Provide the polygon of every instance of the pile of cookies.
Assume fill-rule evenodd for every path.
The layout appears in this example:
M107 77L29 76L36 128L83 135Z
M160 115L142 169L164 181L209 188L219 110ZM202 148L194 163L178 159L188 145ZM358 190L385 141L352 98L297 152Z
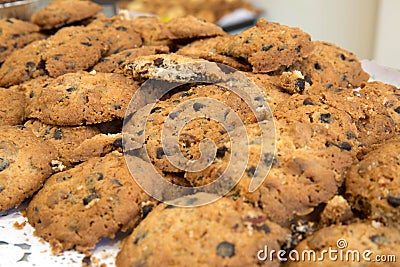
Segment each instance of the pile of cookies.
M328 247L337 248L337 240L344 239L349 243L347 249L372 250L375 255L393 254L399 258L400 232L400 192L398 172L400 168L400 89L378 81L369 82L369 77L354 54L331 43L312 40L310 35L299 29L260 19L256 25L236 35L230 35L214 24L191 16L178 18L165 22L155 17L133 17L119 16L107 18L100 14L101 6L84 0L55 0L32 16L30 23L8 18L0 21L0 145L0 211L5 215L9 209L28 201L26 214L37 235L50 243L55 252L72 249L90 254L97 242L105 237L113 238L118 231L129 233L123 242L116 260L117 266L254 266L299 266L300 262L281 262L275 253L268 261L258 257L263 249L287 252L311 249L319 251ZM163 69L173 68L181 64L199 61L221 63L239 71L259 87L272 111L275 128L275 153L261 154L262 134L256 117L239 96L216 84L186 84L167 94L154 105L147 120L144 142L138 145L147 149L149 161L166 180L177 185L194 188L213 182L225 171L233 155L229 134L236 129L225 129L217 122L204 116L188 122L179 133L179 152L192 161L201 157L200 144L203 139L211 139L216 147L215 158L205 170L191 172L179 169L168 160L169 152L163 148L160 133L166 118L180 118L172 110L181 103L206 97L221 102L235 112L247 129L250 156L239 183L224 197L205 206L185 208L161 203L144 192L134 180L136 170L128 169L124 155L142 157L134 150L127 150L122 132L123 120L129 121L133 114L126 113L130 100L144 82ZM255 193L247 191L260 160L271 170ZM195 206L198 201L209 196L192 189L187 196L176 200L180 204ZM193 105L195 111L202 109L203 105ZM336 263L327 260L323 265Z

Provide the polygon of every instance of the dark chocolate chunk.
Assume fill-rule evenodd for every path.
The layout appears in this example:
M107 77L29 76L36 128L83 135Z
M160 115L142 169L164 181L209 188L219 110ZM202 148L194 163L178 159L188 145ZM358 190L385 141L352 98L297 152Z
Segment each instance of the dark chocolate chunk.
M330 123L331 121L331 114L329 113L324 113L320 114L319 122L320 121L322 123Z
M154 64L156 67L160 67L163 63L164 59L162 58L158 58L154 60Z
M295 49L296 52L299 53L300 53L301 49L300 45L299 47L298 45Z
M261 232L261 231L267 234L271 232L270 228L265 223L261 225L255 225L253 228L256 230Z
M94 194L91 194L88 196L84 198L83 199L83 203L85 206L89 204L92 200L97 199L99 198L97 194L93 193Z
M396 208L400 206L400 197L398 196L390 196L390 194L387 198L387 202L393 207Z
M121 105L117 104L116 104L114 105L113 106L114 110L118 110L122 109Z
M82 45L90 47L91 46L93 45L89 42L81 42Z
M193 105L193 109L197 112L201 109L205 107L206 106L200 103L194 103Z
M121 31L125 31L123 32L127 31L127 28L123 26L119 26L115 28L116 30Z
M395 112L399 114L400 114L400 106L399 106L393 110L395 111Z
M352 146L347 142L340 142L338 145L338 147L342 150L350 151L352 148Z
M74 87L70 87L65 90L68 92L72 92L76 90L76 88Z
M311 79L308 75L307 75L305 75L304 78L305 81L310 84L310 87L313 83Z
M228 150L228 148L224 146L220 147L219 147L216 152L216 156L217 158L221 158L225 156L225 154Z
M314 103L310 100L312 99L307 98L303 100L303 105L314 105Z
M346 60L346 56L345 55L341 53L340 56L341 60Z
M158 147L156 151L156 158L159 159L160 159L165 155L164 150L162 147Z
M123 143L124 145L123 138L120 138L116 139L113 143L113 145L114 147L123 148Z
M3 171L9 167L10 163L7 159L3 158L0 158L0 172Z
M226 257L230 258L234 256L235 254L235 248L234 244L231 243L226 241L223 241L217 245L216 250L217 255L223 258L227 258Z
M57 128L53 134L53 138L57 140L61 140L63 135L62 130L63 129L59 128L58 129Z
M0 46L0 53L3 52L7 51L8 49L8 47L4 46Z
M24 65L28 68L35 68L36 66L37 65L33 62L29 61Z
M270 50L273 46L274 45L267 45L269 46L264 46L262 47L262 51L266 52L266 51Z
M256 169L256 167L252 166L247 169L247 174L250 176L254 176Z
M323 68L321 66L318 62L314 64L314 68L317 70L321 70Z
M12 34L11 39L14 40L20 37L20 34Z
M300 92L303 92L305 88L305 81L306 83L305 79L298 78L296 81L296 87L298 87Z
M92 266L91 257L92 256L85 256L82 260L82 265L85 266Z
M333 86L333 84L329 83L326 85L326 89L331 89Z

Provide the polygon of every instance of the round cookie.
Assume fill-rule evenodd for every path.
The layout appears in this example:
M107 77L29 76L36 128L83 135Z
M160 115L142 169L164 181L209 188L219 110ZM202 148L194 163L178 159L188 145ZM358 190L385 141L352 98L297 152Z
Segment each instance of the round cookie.
M354 211L361 216L382 222L387 225L393 226L399 228L400 210L400 179L398 174L400 170L399 162L400 146L400 138L397 137L393 139L390 139L378 148L364 156L362 160L351 167L346 178L346 191L345 195Z
M0 101L1 105L0 110L0 125L18 125L22 124L22 123L25 118L25 114L26 102L24 93L16 87L6 89L4 88L0 88Z
M45 38L43 37L45 36L39 33L39 27L33 24L13 18L6 19L0 19L0 44L0 64L15 50L21 48L30 43L37 40Z
M391 261L379 262L377 256L384 256L380 258L382 260L389 255L394 255L397 260L400 256L399 250L400 242L400 232L396 229L379 226L375 226L370 222L366 221L347 225L335 225L324 228L316 232L311 236L300 242L295 249L300 257L295 261L289 261L287 265L291 267L316 266L332 267L347 266L398 266L398 263ZM316 259L322 260L313 260L312 254L305 254L306 260L301 260L301 255L310 250L315 252ZM307 260L307 255L311 255L311 261ZM331 249L332 254L326 253ZM289 260L288 252L285 257ZM295 257L295 253L290 254Z
M137 89L138 85L121 74L103 73L92 74L85 72L78 72L64 75L50 80L44 84L35 91L29 92L30 97L28 101L26 112L28 118L35 118L47 124L54 125L64 125L73 126L85 124L92 124L110 121L116 118L124 118L126 108L131 98Z
M262 212L241 201L235 201L227 198L223 198L205 206L185 208L162 204L158 206L136 227L131 235L123 241L123 246L117 257L116 266L157 266L161 265L176 266L253 266L261 263L257 258L257 253L266 246L270 249L279 250L280 246L287 237L288 231L267 220ZM194 204L202 194L189 197L183 200L187 204ZM280 266L276 258L269 262L264 266Z
M62 26L86 19L93 16L102 10L102 7L98 4L91 1L83 0L52 0L48 5L32 14L31 19L32 22L38 25L43 29L51 29L58 28Z
M88 29L96 29L102 31L104 40L106 40L109 46L109 49L105 55L106 56L112 55L127 49L138 47L142 46L142 40L140 35L130 20L125 19L121 16L116 16L109 18L98 16L94 21L87 26Z
M159 37L163 39L179 40L196 39L207 37L221 36L227 34L220 27L213 23L208 22L193 16L189 15L189 16L175 18L165 23L164 31L160 33Z
M327 133L327 129L320 125L314 125L298 122L294 122L289 124L282 121L275 121L275 139L276 150L275 154L262 154L261 145L265 146L272 141L269 135L262 135L257 124L247 125L250 155L246 163L244 172L235 188L228 194L230 197L243 199L248 202L254 203L262 208L268 218L274 222L285 223L297 216L309 214L320 204L328 201L336 194L343 180L343 173L352 163L352 158L350 152L335 146L326 146L325 144L334 140ZM223 172L231 163L237 170L234 175L240 175L242 169L240 164L231 161L231 148L227 147L224 156L214 162L206 170L199 172L185 172L185 178L194 186L200 186L211 182L219 178ZM265 179L255 192L249 192L250 185L255 178ZM256 171L260 164L270 170L265 177L259 177ZM230 177L234 179L239 177Z
M29 222L35 228L37 235L48 241L56 252L63 250L74 249L86 252L94 246L103 237L113 238L118 230L127 231L137 224L142 213L141 206L151 198L141 190L132 177L126 165L123 154L117 152L113 152L101 158L95 157L69 170L55 174L49 178L40 192L33 198L27 209L27 215Z
M227 42L220 47L220 51L227 55L246 60L251 64L255 73L265 73L277 70L282 67L287 67L307 56L312 52L313 46L310 35L297 28L293 28L275 23L266 21L265 19L261 18L254 27L248 29L239 34L232 36L231 40Z
M2 212L19 205L22 201L31 196L40 188L45 180L52 172L51 161L57 158L57 154L52 147L48 145L43 141L35 136L30 130L22 126L0 126L0 212Z
M138 57L159 54L164 54L169 52L168 46L144 46L136 48L128 49L118 53L111 55L107 57L103 57L92 69L98 72L111 73L111 72L118 73L123 73L123 69L120 67L134 60Z

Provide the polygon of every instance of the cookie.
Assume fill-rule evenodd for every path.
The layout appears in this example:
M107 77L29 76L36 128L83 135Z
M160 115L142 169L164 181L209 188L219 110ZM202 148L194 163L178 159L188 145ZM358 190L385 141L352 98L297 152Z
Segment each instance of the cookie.
M169 52L169 46L143 46L136 48L128 49L118 53L111 55L107 57L104 57L93 67L94 71L107 73L108 72L123 73L123 71L120 67L136 59L137 57L158 54L164 54Z
M111 18L107 18L103 16L98 16L95 20L88 25L87 28L92 29L96 29L102 31L103 37L107 42L109 46L109 49L105 55L106 56L118 53L127 49L138 47L142 46L142 42L141 35L137 31L134 24L129 20L126 19L122 16L115 16Z
M31 23L12 18L6 19L0 19L0 56L0 64L15 50L21 48L30 43L37 40L45 38L43 34L39 33L39 27Z
M186 90L179 91L168 98L155 104L146 120L145 138L146 142L146 148L150 159L153 164L162 171L167 172L184 172L184 171L172 165L167 157L179 151L169 151L162 145L166 143L172 143L175 141L164 139L161 143L161 133L163 129L165 121L168 118L172 120L181 121L186 119L185 114L187 109L191 107L194 111L199 113L198 118L193 118L185 124L183 128L179 130L179 139L178 140L181 152L187 160L197 160L200 156L199 144L204 139L211 139L217 146L217 155L222 154L229 139L220 133L226 133L227 130L231 130L237 125L230 123L231 117L229 112L235 112L243 123L248 124L257 121L251 110L241 98L234 93L222 87L215 85L205 85L203 86L194 86ZM231 129L226 129L216 121L208 119L213 117L214 113L208 112L207 117L201 116L201 110L207 106L203 103L195 101L200 98L206 98L218 101L227 106L225 119L225 123ZM131 122L126 120L125 124L130 126L126 130L131 133L136 133L140 131L134 121ZM174 129L168 128L169 131L178 130ZM228 112L228 108L232 110Z
M16 87L6 89L4 88L0 88L0 101L1 105L0 110L0 125L18 125L22 124L22 123L25 118L25 113L26 101L25 97L24 92L21 91Z
M117 257L116 266L134 266L147 265L155 266L159 265L178 266L200 265L209 266L253 266L261 263L257 258L257 252L267 246L271 249L279 250L280 246L288 232L276 224L268 221L262 212L241 201L234 201L226 198L222 198L215 202L204 206L185 208L162 204L153 209L145 219L136 227L131 235L123 241L122 248ZM201 194L186 198L181 202L188 203L195 203ZM279 266L279 262L275 258L265 266Z
M83 27L68 27L60 30L55 34L45 40L37 41L11 54L2 65L0 69L0 86L8 86L20 83L46 74L52 77L57 77L63 74L68 73L76 72L80 70L85 70L95 65L108 49L108 45L103 39L101 32L94 30L90 30Z
M200 58L219 63L227 65L235 69L246 71L251 71L251 66L247 64L244 60L237 59L233 57L228 56L219 51L219 47L225 43L225 42L229 42L231 38L228 36L219 36L219 37L197 40L179 49L176 53L182 55L194 58Z
M185 178L194 186L201 186L214 181L231 165L233 169L231 179L241 178L233 190L227 194L231 197L243 199L248 202L254 203L263 210L268 218L275 222L286 223L298 216L309 214L320 204L328 201L336 194L343 181L344 172L353 162L350 152L335 146L326 146L326 143L334 141L327 133L327 129L320 125L313 125L300 122L293 122L275 121L275 134L269 133L262 135L257 124L246 125L249 141L249 158L243 167L240 162L232 161L232 148L227 146L223 157L216 160L206 169L200 172L185 172ZM251 183L255 178L264 180L258 189L253 192L249 191ZM271 151L266 153L261 146L276 146L275 154ZM271 168L267 174L256 172L257 168Z
M384 264L378 260L389 259L387 256L392 255L397 258L400 256L399 250L400 234L398 230L390 228L376 226L370 222L360 222L347 225L335 225L321 229L301 242L295 249L298 252L296 261L289 261L287 266L345 266L397 266L397 262L388 260ZM303 261L299 255L305 255L306 259ZM313 257L310 251L315 253ZM285 259L289 259L287 253ZM295 253L290 254L295 257ZM311 256L308 259L307 255Z
M252 66L254 73L266 73L277 70L282 67L287 67L307 56L312 52L313 46L310 35L298 28L294 28L282 25L278 23L268 22L262 18L257 22L256 26L243 31L242 33L232 36L230 41L227 42L219 49L224 54L248 61Z
M76 22L89 18L99 13L103 9L100 5L90 1L84 0L52 0L47 6L33 13L31 17L31 21L39 26L43 29L52 29L57 28Z
M159 37L162 39L181 40L193 39L197 39L207 37L212 37L226 35L226 33L218 26L214 24L201 19L197 18L193 16L187 16L185 17L175 18L165 23L164 31L160 33Z
M56 126L47 125L39 121L33 120L29 120L23 125L31 130L38 137L55 147L59 155L59 159L64 165L68 166L72 164L82 162L92 157L103 156L116 148L113 144L122 136L116 135L110 135L102 134L98 128L94 126L80 126L76 127Z
M400 168L398 163L399 161L398 157L400 149L400 140L397 136L395 139L391 139L375 150L369 153L359 162L353 165L348 172L346 180L346 191L345 196L348 199L353 210L363 218L369 218L383 223L392 226L399 228L398 222L400 217L400 193L399 186L400 180L398 174Z
M127 231L137 224L142 212L141 205L151 198L138 187L130 174L122 154L117 152L113 152L101 158L95 157L69 170L55 174L49 178L41 191L31 201L27 209L27 216L30 224L35 228L37 235L48 241L56 252L69 249L88 252L103 237L113 238L118 230Z
M92 124L110 121L116 118L122 119L125 115L126 108L129 103L131 98L137 89L138 85L121 74L103 73L92 74L85 72L78 72L64 75L48 81L37 91L29 92L30 97L28 101L26 112L28 118L35 118L47 124L53 125L76 126L86 124ZM74 111L72 114L71 109Z
M1 126L0 129L0 201L0 213L18 205L27 198L31 196L40 188L47 177L51 175L52 171L51 165L51 161L57 158L57 154L53 148L37 137L28 129L22 126Z

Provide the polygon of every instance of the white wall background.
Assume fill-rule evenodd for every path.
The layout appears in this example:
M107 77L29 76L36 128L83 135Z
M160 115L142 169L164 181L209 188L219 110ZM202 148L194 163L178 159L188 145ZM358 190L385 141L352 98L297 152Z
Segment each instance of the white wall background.
M252 0L253 3L266 11L264 15L267 20L276 21L287 25L300 27L305 31L311 34L314 40L321 40L333 42L346 49L355 53L359 59L372 59L382 65L400 69L400 0Z

